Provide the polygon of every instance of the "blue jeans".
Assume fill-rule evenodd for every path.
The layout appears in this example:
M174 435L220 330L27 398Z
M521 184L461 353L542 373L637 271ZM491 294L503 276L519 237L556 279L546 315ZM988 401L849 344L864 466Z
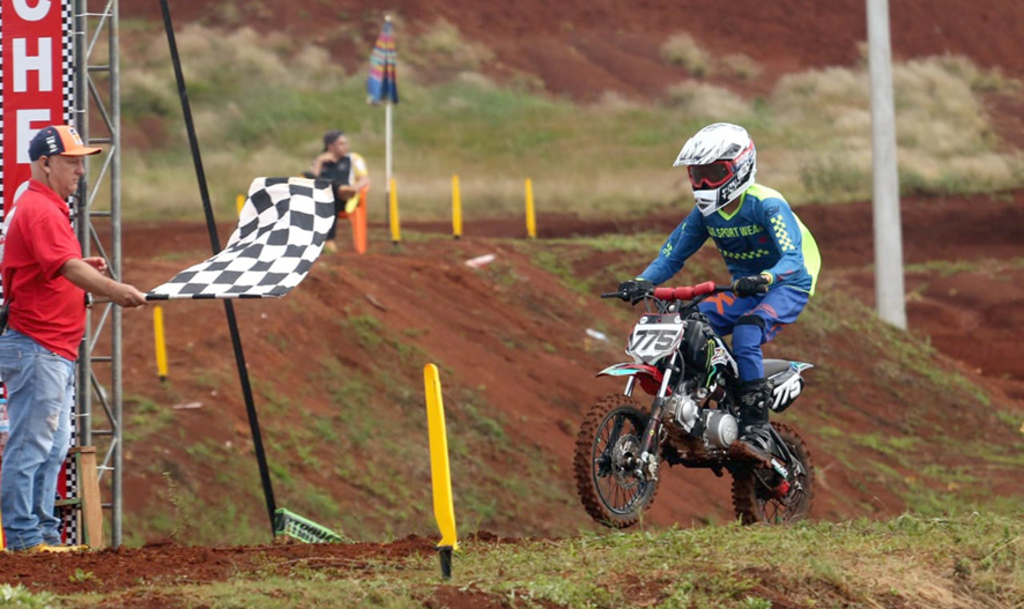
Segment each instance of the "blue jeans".
M784 326L794 322L809 300L809 293L785 287L778 287L765 294L739 299L731 291L709 297L699 304L699 308L708 318L713 328L722 336L733 334L732 349L742 381L753 381L764 377L761 345L773 339Z
M13 550L29 548L44 542L53 545L60 544L59 519L53 515L58 476L69 449L70 433L70 413L74 392L74 362L47 350L29 337L10 328L0 339L0 377L7 387L10 434L3 454L2 477L0 484L0 513L8 547Z

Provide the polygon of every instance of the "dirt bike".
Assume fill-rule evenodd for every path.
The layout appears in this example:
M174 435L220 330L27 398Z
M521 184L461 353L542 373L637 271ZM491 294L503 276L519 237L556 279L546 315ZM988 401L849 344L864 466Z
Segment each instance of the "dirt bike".
M732 291L732 287L708 282L693 286L654 289L644 297L646 312L638 319L625 349L635 362L616 364L601 371L598 376L627 377L625 392L600 398L585 416L576 440L574 467L579 496L590 517L612 528L625 528L637 523L654 501L660 480L661 462L692 468L709 468L720 478L726 469L732 476L732 498L736 515L744 523L787 523L804 517L810 509L814 487L814 471L810 454L802 438L789 425L771 423L773 454L755 460L739 443L739 370L729 347L713 330L697 304L714 294ZM803 371L813 366L805 363L768 359L764 361L765 376L774 384L771 411L779 413L788 408L804 389ZM648 409L632 395L637 385L654 398ZM615 292L600 295L630 301L630 294Z

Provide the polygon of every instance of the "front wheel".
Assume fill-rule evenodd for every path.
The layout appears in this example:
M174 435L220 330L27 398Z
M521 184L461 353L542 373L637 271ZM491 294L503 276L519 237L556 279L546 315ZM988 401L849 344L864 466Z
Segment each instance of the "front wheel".
M783 524L803 519L809 512L813 495L815 478L810 453L802 439L793 429L783 424L771 423L800 465L793 463L786 464L792 474L791 481L783 481L779 475L769 468L746 465L732 470L733 481L732 488L733 502L736 515L745 524L763 523L770 524Z
M597 521L612 528L626 528L638 522L642 514L653 502L658 486L658 479L655 475L647 479L637 473L640 463L640 448L649 417L637 400L623 395L615 395L600 399L585 416L577 438L574 459L574 468L579 496L588 514ZM656 445L651 451L657 455L658 449Z

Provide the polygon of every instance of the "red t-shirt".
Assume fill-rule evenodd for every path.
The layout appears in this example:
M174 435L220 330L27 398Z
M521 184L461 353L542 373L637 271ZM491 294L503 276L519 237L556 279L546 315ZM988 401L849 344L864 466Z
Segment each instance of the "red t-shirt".
M51 351L71 360L77 360L79 345L85 331L85 296L83 291L61 275L61 268L69 259L82 257L81 247L71 227L68 204L52 190L38 181L31 180L28 189L15 203L7 217L6 237L3 246L2 274L4 297L10 300L9 325Z

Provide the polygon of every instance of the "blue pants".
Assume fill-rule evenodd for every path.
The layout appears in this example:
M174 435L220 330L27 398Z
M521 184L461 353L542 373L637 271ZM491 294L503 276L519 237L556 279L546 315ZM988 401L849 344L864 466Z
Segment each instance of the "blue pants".
M722 336L733 334L732 349L738 366L741 381L757 380L764 377L761 345L773 339L784 326L794 322L809 300L808 293L780 286L765 294L744 298L738 298L730 292L716 294L702 301L698 308L708 317L713 329Z
M0 339L0 377L7 386L10 435L3 454L2 477L0 484L0 510L8 547L13 550L29 548L44 542L53 545L60 544L59 526L61 521L54 515L54 504L59 473L68 451L70 438L70 411L74 393L74 362L47 350L29 337L10 328Z

